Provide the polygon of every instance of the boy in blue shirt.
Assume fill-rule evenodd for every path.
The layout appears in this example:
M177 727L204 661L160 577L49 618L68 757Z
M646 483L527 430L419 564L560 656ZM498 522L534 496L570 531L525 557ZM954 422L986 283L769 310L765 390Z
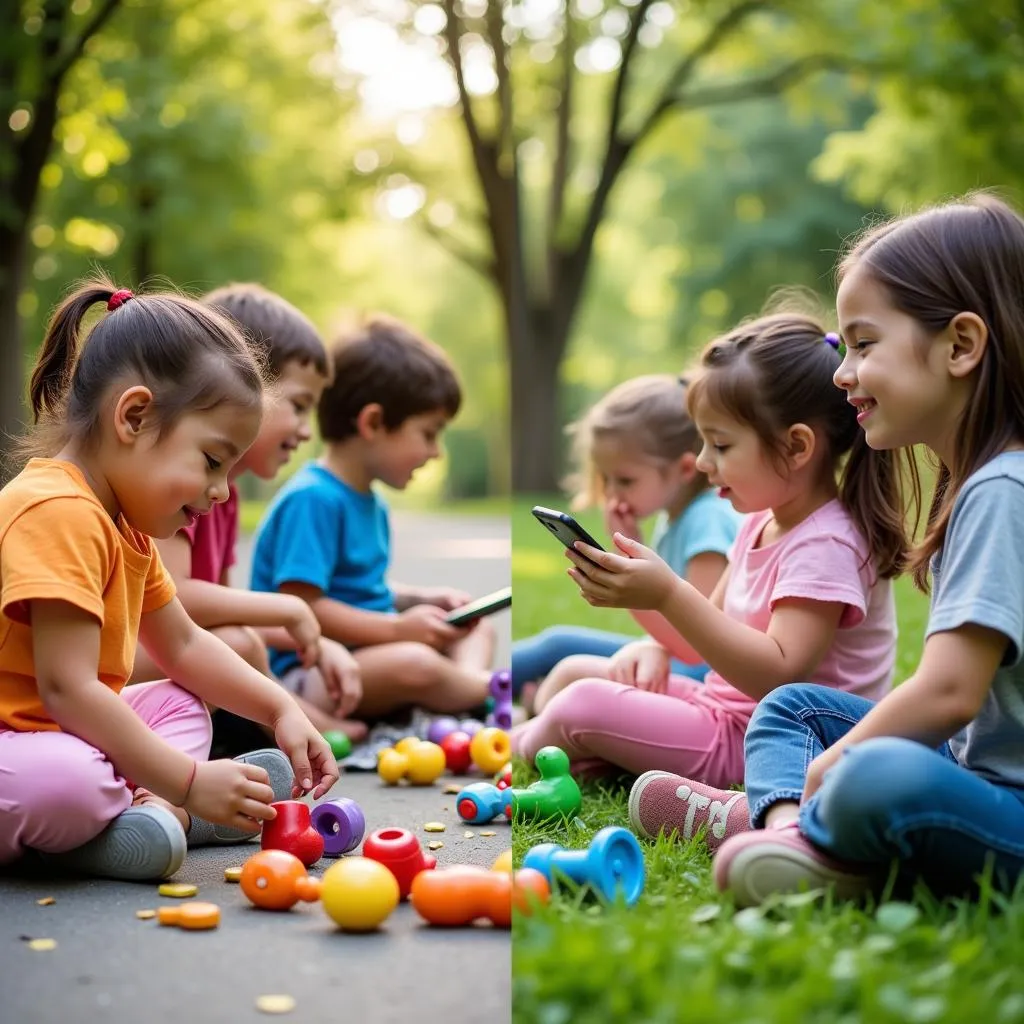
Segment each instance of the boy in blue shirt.
M460 712L481 706L487 698L494 644L494 630L485 619L471 628L456 628L445 622L446 613L470 601L469 595L447 587L417 588L389 582L390 528L387 506L371 486L378 480L399 490L407 486L415 471L439 455L439 436L461 405L461 390L453 369L441 349L394 319L377 315L341 337L333 349L334 379L323 391L316 410L326 454L301 469L275 496L258 531L253 557L252 590L293 594L307 601L319 621L323 635L351 648L360 666L363 698L353 713L360 718L375 718L410 704L439 712ZM331 701L314 674L303 669L294 651L274 650L270 665L288 689L315 705Z

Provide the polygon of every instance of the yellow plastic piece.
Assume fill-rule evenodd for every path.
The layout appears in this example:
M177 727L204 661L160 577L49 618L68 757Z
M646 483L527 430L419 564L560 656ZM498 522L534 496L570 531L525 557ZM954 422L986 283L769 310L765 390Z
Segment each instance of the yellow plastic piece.
M243 868L242 866L232 866L224 869L224 877L226 882L233 883L237 883L240 881Z
M446 768L446 759L444 751L439 745L428 741L420 741L407 752L409 762L407 776L410 782L415 785L429 785L442 775Z
M470 754L473 761L483 772L490 774L498 773L509 760L511 755L511 745L508 733L495 727L488 727L479 731L473 736L470 746Z
M322 876L321 901L325 911L344 931L364 932L376 929L397 907L400 896L399 884L390 870L379 862L363 857L348 857L334 864Z
M491 871L497 871L509 873L513 872L513 858L512 849L505 850L496 858L491 867Z
M394 747L399 753L406 754L415 747L422 741L417 736L408 736L400 740Z
M406 774L408 767L408 756L393 748L389 748L380 752L377 769L379 775L385 783L392 785L397 784Z
M158 895L177 898L189 898L196 895L198 891L198 886L194 884L184 883L163 883L158 888Z

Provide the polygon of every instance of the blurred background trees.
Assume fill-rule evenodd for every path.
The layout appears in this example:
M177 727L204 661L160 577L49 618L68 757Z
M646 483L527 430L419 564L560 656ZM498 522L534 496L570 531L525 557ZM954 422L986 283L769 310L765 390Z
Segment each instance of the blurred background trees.
M830 268L845 239L869 218L985 185L1013 193L1024 172L1024 15L1015 1L829 0L811 7L791 0L437 0L13 0L0 16L0 358L0 427L10 434L23 419L24 376L54 304L75 279L98 265L129 286L157 277L196 293L231 280L257 279L302 306L328 334L352 311L384 308L438 340L456 359L466 387L466 406L449 433L450 459L421 482L423 490L455 496L552 489L563 467L562 426L596 395L629 374L682 367L715 332L758 310L778 285L804 285L831 299Z

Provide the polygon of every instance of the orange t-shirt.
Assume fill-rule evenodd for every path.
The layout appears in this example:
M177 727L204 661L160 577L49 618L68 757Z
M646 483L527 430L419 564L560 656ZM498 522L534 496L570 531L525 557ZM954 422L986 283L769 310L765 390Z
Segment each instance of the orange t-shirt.
M59 729L42 704L36 683L28 602L37 599L63 600L95 616L101 625L100 652L96 678L118 693L132 672L141 615L166 605L175 595L175 585L162 563L151 539L130 527L123 519L112 520L76 466L62 461L35 458L0 493L0 725L20 731Z

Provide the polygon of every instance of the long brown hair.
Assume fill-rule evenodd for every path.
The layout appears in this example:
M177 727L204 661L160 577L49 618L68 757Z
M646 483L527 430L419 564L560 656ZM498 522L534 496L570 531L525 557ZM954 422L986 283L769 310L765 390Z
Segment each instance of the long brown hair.
M930 559L943 545L954 500L968 477L1011 444L1024 439L1024 217L993 195L976 194L873 228L860 237L838 267L839 281L855 266L866 272L886 290L895 307L921 324L924 346L961 312L972 312L984 321L989 339L975 375L975 389L956 428L952 466L940 465L924 536L909 560L917 586L926 591Z
M798 422L820 430L826 441L828 470L839 475L839 498L864 536L879 576L893 578L904 569L908 545L904 523L899 453L871 451L856 421L856 412L832 379L842 360L837 350L825 341L825 328L808 314L779 312L748 321L708 345L701 356L701 372L690 386L688 399L691 415L704 402L752 428L773 457L782 460L782 434Z
M99 275L83 283L61 303L51 320L29 383L34 429L17 446L19 456L52 455L72 436L90 445L96 438L106 389L128 376L152 389L159 432L166 432L185 412L206 410L228 401L247 407L261 407L264 375L259 361L246 344L241 333L227 317L182 295L165 293L131 296L104 315L83 340L83 320L96 303L107 305L117 290L110 280Z

